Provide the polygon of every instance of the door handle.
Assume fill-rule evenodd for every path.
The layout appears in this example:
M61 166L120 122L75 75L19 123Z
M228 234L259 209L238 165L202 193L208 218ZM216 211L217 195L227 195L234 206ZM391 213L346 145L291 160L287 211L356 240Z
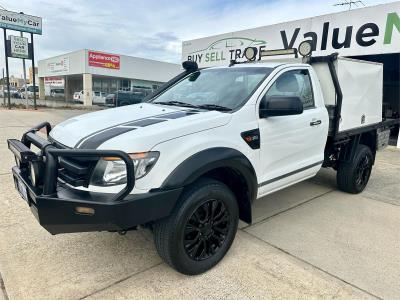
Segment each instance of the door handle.
M323 122L321 120L318 120L310 122L310 126L316 126L321 124Z

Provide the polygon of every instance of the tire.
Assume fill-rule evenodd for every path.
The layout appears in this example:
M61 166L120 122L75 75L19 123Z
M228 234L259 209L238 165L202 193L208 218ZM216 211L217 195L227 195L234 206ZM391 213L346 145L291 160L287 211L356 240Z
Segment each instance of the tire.
M349 162L343 162L339 164L337 172L337 182L339 189L345 192L355 194L361 193L367 185L372 169L373 155L369 147L364 145L358 145L353 161Z
M234 239L237 230L239 215L237 201L233 193L227 186L220 182L212 179L203 178L186 188L181 196L178 204L174 209L170 216L157 222L154 226L153 232L156 249L163 260L179 272L188 275L196 275L205 272L215 266L225 255L229 249ZM214 211L214 218L212 218L212 211Z

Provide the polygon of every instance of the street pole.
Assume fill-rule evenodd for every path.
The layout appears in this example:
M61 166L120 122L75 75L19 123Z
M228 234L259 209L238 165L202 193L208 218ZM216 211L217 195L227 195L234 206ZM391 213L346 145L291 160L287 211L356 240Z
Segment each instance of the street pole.
M36 91L35 74L35 69L34 52L34 46L33 33L31 33L31 37L32 53L32 67L33 83L33 87L34 105L34 109L37 110L36 101Z
M4 79L5 81L4 76L4 68L2 68L2 85L3 99L3 103L5 107L6 105L6 104L4 89L5 82Z
M22 59L23 67L23 77L24 81L23 83L24 89L24 93L26 101L26 109L30 108L29 107L28 101L27 88L26 71L25 59ZM23 37L23 32L20 32L20 36Z
M8 104L8 109L11 109L10 92L10 85L9 74L8 59L7 52L7 48L6 44L7 44L6 34L6 30L7 29L3 28L4 36L4 42L5 54L6 70L7 84L7 88L8 94L7 92Z

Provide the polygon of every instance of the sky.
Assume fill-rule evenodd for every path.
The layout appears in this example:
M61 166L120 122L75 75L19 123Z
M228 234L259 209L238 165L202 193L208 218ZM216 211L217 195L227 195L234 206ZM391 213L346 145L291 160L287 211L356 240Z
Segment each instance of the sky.
M233 1L223 0L214 1L210 0L201 0L183 1L173 0L163 1L115 0L111 1L99 0L66 0L62 1L48 0L0 0L0 6L9 10L42 17L43 36L34 35L35 49L35 56L37 60L81 49L89 49L179 63L181 58L181 49L182 41L223 33L262 26L347 10L347 6L334 6L334 4L344 2L340 0L319 1L313 0L266 0L262 1L258 0ZM22 60L10 58L9 62L11 75L22 77ZM0 68L5 67L3 39L0 41ZM383 0L362 0L366 6L392 2ZM19 34L9 30L8 33ZM31 66L28 61L27 67Z

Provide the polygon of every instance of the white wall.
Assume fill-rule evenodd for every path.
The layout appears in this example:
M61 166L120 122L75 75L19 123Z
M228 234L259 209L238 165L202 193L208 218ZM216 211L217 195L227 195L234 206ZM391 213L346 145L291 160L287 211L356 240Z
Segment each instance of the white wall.
M197 61L200 67L204 67L229 64L230 59L235 59L234 54L236 50L241 51L250 46L265 49L282 49L287 47L296 49L303 40L316 40L316 50L313 54L314 56L327 55L337 51L342 56L353 56L373 54L394 53L400 53L400 32L396 26L386 26L392 24L387 20L398 22L400 15L400 1L391 3L368 7L289 22L212 36L182 42L182 61L189 60ZM293 44L285 46L285 41L290 44L293 37ZM301 1L296 4L301 10ZM338 33L338 37L334 39L334 32ZM345 40L348 36L347 43L342 44ZM265 16L267 23L269 16ZM332 42L337 40L339 44Z
M120 69L114 69L89 66L88 59L88 54L89 50L81 50L39 61L38 64L39 68L38 72L40 77L81 74L88 73L94 75L110 76L131 79L148 80L158 82L166 82L181 72L181 65L123 55L119 55L120 59Z
M120 55L120 70L112 69L95 67L87 65L87 73L91 73L95 75L113 76L118 77L136 79L153 81L164 82L169 80L181 72L181 65L135 57L130 56Z
M74 52L68 53L54 57L43 60L38 61L38 73L39 77L43 77L58 76L66 75L81 74L85 73L85 50L79 50Z

